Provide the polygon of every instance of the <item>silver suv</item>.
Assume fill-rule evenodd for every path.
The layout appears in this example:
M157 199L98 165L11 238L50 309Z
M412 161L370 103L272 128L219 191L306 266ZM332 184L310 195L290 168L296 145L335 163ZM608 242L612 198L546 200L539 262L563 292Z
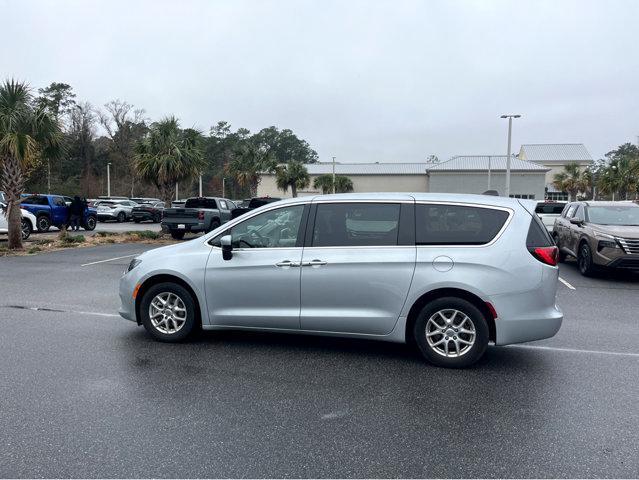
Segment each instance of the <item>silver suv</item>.
M535 202L490 196L439 194L349 194L296 198L268 204L231 221L204 236L191 241L149 251L132 260L120 283L121 316L144 326L153 337L162 341L181 341L198 327L208 330L243 329L375 339L396 342L415 342L428 360L438 366L465 367L480 359L490 342L500 345L550 338L559 330L563 316L555 304L558 276L557 249L535 212Z

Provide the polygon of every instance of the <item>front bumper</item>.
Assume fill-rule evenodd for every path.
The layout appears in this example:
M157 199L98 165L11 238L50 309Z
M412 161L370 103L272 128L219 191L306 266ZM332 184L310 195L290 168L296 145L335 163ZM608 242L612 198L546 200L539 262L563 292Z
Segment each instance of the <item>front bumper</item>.
M112 220L117 218L117 216L115 212L99 212L98 211L97 216L99 220Z
M135 308L135 300L133 297L133 293L137 284L140 280L134 268L131 272L126 273L120 278L119 289L120 307L118 312L121 317L130 321L137 322L137 318Z
M626 256L618 258L607 265L607 267L639 271L639 255L626 255Z

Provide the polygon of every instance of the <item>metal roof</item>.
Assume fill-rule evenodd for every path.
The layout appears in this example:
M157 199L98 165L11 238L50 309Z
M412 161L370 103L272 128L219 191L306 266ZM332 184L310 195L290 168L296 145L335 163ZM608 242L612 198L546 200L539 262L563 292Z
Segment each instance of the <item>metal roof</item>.
M555 161L559 162L576 161L593 161L591 155L583 144L522 144L519 155L529 161L535 161L550 162Z
M428 167L433 164L421 163L339 163L335 162L335 173L339 175L412 175L425 174ZM309 174L312 175L332 174L332 161L325 163L314 163L305 165Z
M487 171L490 163L491 171L505 171L507 155L472 155L470 156L453 156L450 160L437 164L429 166L429 172L446 171ZM541 165L520 159L513 155L511 159L511 171L542 172L548 171L549 169Z

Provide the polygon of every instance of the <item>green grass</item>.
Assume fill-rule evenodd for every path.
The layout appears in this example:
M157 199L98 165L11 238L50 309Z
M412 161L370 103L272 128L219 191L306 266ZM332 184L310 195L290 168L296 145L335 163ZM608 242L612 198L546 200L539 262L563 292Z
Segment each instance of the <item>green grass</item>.
M27 250L27 254L34 254L42 251L43 250L39 247L37 246L33 246Z
M143 231L131 231L124 233L129 236L134 236L143 239L155 240L161 238L162 234L160 232L156 232L147 230Z
M60 240L63 245L71 245L76 244L83 243L87 240L86 239L83 235L69 235L65 236Z
M48 245L54 243L54 240L52 239L40 239L35 241L34 240L34 245Z
M96 232L95 236L96 235L98 237L107 237L114 236L118 235L118 233L112 232Z

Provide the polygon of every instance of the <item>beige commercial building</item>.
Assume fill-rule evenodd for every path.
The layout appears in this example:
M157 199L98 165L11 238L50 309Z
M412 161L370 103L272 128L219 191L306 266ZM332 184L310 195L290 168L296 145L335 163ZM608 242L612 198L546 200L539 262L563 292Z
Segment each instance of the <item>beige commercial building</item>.
M577 163L583 171L593 164L593 160L589 152L583 144L523 144L520 149L518 156L519 159L536 163L548 168L545 181L546 198L550 200L568 200L568 193L560 191L554 187L553 183L555 175L563 171L565 166L571 163Z
M354 192L419 192L482 193L489 189L497 190L500 194L504 194L506 155L496 155L494 156L458 156L440 163L335 163L335 174L349 177L353 183ZM520 160L513 156L511 163L511 195L521 198L543 199L546 168L536 164ZM305 165L311 177L310 187L297 192L299 196L322 194L320 190L313 188L313 182L318 176L332 173L332 163L317 163ZM290 189L287 193L277 189L274 174L264 174L258 187L258 196L287 197L291 195Z

